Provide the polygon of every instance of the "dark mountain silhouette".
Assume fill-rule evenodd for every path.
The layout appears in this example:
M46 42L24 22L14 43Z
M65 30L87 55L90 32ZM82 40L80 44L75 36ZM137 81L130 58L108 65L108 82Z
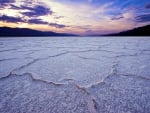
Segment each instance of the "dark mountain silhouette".
M30 37L37 36L35 37L40 36L38 37L43 36L78 36L78 35L63 33L59 33L48 31L41 31L25 28L14 28L4 27L0 27L0 37L9 37L9 36L13 37L22 36L28 37L32 36ZM118 33L103 35L91 35L94 36L150 36L150 25L146 25L148 26L144 26L142 27L136 28L132 30L125 31Z
M58 33L46 31L44 32L45 31L41 31L25 28L14 28L4 27L0 27L0 37L8 37L9 36L13 37L22 36L20 37L26 36L24 37L37 36L35 37L40 36L77 36L73 34L62 33Z
M150 36L150 25L146 25L148 26L145 26L133 29L134 30L130 30L118 33L110 34L104 36Z

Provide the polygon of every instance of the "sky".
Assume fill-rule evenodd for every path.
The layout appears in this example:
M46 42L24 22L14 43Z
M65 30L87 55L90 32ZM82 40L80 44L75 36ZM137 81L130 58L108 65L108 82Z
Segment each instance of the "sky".
M5 27L10 27L27 28L34 29L44 31L52 31L62 33L68 33L82 35L87 35L108 34L115 33L132 29L136 27L144 26L150 24L150 1L148 0L0 0L0 27L7 26Z

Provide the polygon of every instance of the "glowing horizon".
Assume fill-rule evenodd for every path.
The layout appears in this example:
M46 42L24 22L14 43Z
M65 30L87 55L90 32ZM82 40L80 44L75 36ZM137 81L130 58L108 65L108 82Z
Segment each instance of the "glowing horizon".
M124 1L118 0L110 1L112 0L75 0L77 1L69 0L43 0L42 2L39 0L3 0L1 1L0 2L0 27L4 26L9 27L29 28L44 31L50 31L68 33L83 35L104 34L114 33L135 28L136 27L142 26L150 24L150 4L149 0L128 0Z

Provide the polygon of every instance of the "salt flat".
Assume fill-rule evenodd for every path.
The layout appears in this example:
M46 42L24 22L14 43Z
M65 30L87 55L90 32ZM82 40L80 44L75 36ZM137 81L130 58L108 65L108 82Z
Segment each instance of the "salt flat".
M150 113L150 41L150 37L58 37L24 37L20 38L0 38L0 112L3 113Z

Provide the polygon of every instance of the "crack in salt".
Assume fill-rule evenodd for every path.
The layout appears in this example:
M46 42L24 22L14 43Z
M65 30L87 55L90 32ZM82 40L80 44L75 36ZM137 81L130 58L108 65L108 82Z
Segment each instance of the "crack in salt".
M121 76L132 77L138 78L146 80L150 80L150 78L148 77L140 76L129 74L117 74Z
M116 62L116 63L112 65L110 72L110 75L117 75L117 68L119 64L119 62Z
M87 106L88 104L88 109L90 113L99 113L95 110L97 109L96 103L96 100L94 96L89 92L88 93L87 88L79 86L79 85L74 82L72 84L79 90L83 91L84 93L88 95Z
M84 52L82 53L87 52L91 52L96 51L101 52L105 52L117 54L125 54L121 52L116 52L107 50L97 49L88 49L90 50L77 51L69 51L67 52L74 53L80 53Z
M126 54L115 56L116 58L125 57L132 57L140 55L138 54L140 53L136 53L134 54Z
M6 50L1 50L0 52L6 52L16 50L18 49L8 49Z
M32 64L41 59L34 59L34 60L24 65L20 66L20 67L15 69L10 72L11 73L15 72L14 73L17 71L19 71L24 68L31 65Z
M101 61L100 59L92 58L85 57L77 55L74 55L82 59L86 60L90 60Z
M7 59L0 59L0 62L12 60L18 59L16 58L9 58Z
M97 109L96 102L93 96L89 96L88 103L88 109L90 113L99 113L95 110Z
M78 85L74 83L70 84L71 85L76 86L74 87L81 91L85 93L86 95L87 93L88 98L87 103L89 112L92 113L99 113L95 110L97 109L96 105L96 101L95 97L90 94L87 90L86 88L82 87L81 87ZM21 75L14 74L10 73L9 75L4 77L0 78L0 80L7 79L10 77L19 76L26 76L30 77L31 80L34 81L45 83L50 85L59 86L65 85L67 84L62 84L51 82L50 82L43 80L35 78L34 78L33 74L29 73L25 73Z
M119 62L117 62L113 64L111 68L110 73L107 75L109 76L107 76L102 80L98 82L87 86L87 88L91 88L96 85L100 84L104 84L106 80L107 79L112 76L114 75L118 75L117 72L118 74L117 67L119 64Z
M44 60L55 57L58 57L66 54L70 52L62 52L64 53L60 53L52 56L49 56L45 58L40 58L34 59L30 62L15 69L10 72L12 73L16 71L20 71L20 70L25 68L37 62L37 61Z
M32 81L42 82L48 84L57 86L66 85L64 84L63 84L52 82L47 81L40 79L34 77L32 73L24 73L20 75L9 73L11 74L9 74L6 76L0 78L0 80L6 79L10 77L17 76L29 76L30 77Z

